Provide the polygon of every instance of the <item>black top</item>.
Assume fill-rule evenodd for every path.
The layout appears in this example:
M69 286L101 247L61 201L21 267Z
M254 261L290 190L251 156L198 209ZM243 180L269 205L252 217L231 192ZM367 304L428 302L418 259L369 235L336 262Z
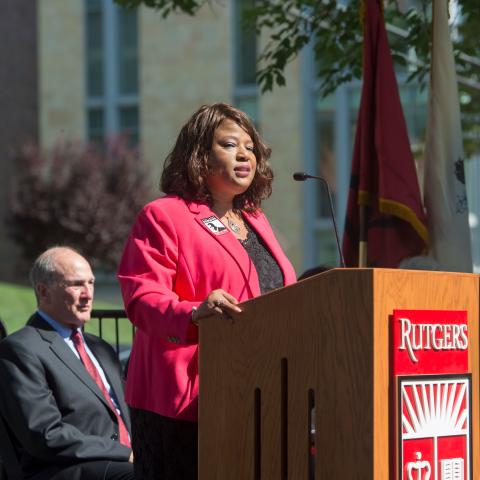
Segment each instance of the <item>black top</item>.
M262 240L245 220L245 224L247 231L247 236L245 240L239 240L240 242L246 250L256 269L258 275L261 292L263 294L269 291L283 286L284 282L283 275L276 260L275 260Z

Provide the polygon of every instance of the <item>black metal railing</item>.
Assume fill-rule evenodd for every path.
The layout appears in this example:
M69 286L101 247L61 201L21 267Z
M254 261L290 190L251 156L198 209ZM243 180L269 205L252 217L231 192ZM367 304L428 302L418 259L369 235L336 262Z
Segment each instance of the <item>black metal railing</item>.
M98 336L101 338L106 339L104 322L114 322L114 338L113 342L109 339L110 341L115 347L118 356L120 354L121 346L125 340L120 340L120 321L123 320L127 325L128 319L124 309L93 309L91 315L91 320L98 320ZM128 344L132 343L135 333L135 327L132 325L127 328L131 329L131 336L128 340Z

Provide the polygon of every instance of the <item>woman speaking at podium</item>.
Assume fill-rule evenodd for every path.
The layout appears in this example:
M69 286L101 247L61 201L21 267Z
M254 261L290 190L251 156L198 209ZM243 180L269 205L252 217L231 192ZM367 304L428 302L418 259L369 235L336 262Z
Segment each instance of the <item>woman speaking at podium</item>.
M169 480L197 479L198 345L198 330L203 318L217 312L241 321L240 302L295 281L295 272L282 250L260 206L262 201L270 195L273 176L268 160L271 151L263 142L250 119L242 112L226 103L200 107L182 128L173 149L166 159L161 179L161 189L166 195L145 206L137 218L127 242L119 270L119 280L128 317L137 328L128 370L126 398L132 410L133 446L137 478Z

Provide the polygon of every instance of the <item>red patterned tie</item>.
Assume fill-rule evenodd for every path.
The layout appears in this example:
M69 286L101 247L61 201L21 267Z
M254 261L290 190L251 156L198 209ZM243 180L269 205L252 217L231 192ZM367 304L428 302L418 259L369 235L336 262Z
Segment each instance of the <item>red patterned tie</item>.
M120 443L130 448L131 446L127 429L123 420L114 405L111 397L104 384L98 371L85 349L84 339L78 330L74 330L70 338L78 352L81 360L87 371L94 380L102 392L111 409L117 418L119 429L119 435Z

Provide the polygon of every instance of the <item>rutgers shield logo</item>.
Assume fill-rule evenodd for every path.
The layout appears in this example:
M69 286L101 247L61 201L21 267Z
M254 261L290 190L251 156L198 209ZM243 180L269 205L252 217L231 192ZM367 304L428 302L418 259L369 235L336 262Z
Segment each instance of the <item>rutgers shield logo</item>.
M399 377L399 456L400 478L407 480L470 480L470 406L470 377L449 375L442 378L438 376L410 377Z
M395 387L394 402L396 419L394 442L396 453L396 480L472 480L471 447L471 375L468 368L469 327L466 311L428 310L394 310L392 317L392 375Z

